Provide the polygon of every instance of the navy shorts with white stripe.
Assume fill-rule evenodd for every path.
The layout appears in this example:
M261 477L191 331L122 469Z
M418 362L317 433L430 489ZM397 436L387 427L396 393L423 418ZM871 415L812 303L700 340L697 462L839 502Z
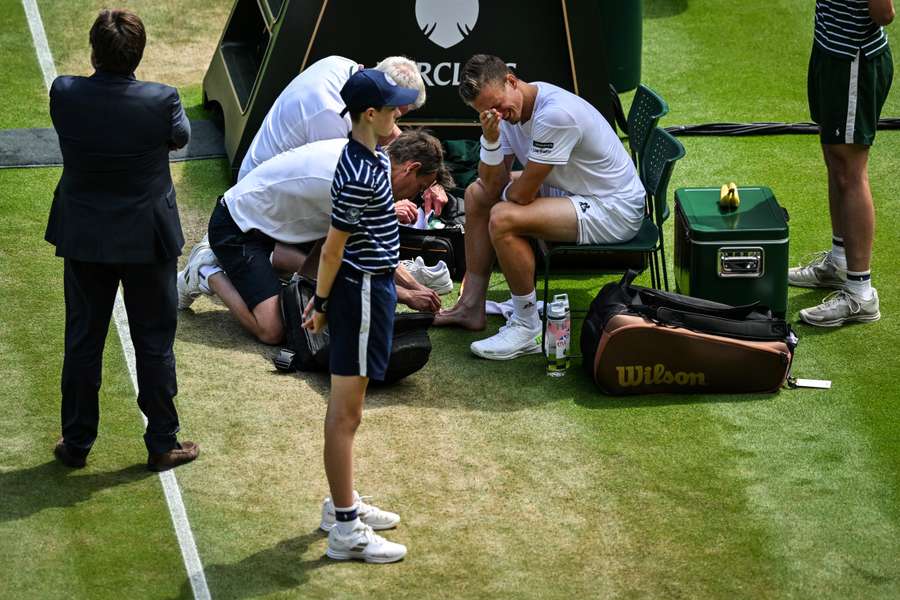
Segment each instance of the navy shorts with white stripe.
M330 342L330 371L332 375L349 376L362 376L379 381L383 380L386 372L392 345L394 315L396 307L396 291L392 271L380 274L364 273L346 263L342 263L329 296L329 305L327 314Z

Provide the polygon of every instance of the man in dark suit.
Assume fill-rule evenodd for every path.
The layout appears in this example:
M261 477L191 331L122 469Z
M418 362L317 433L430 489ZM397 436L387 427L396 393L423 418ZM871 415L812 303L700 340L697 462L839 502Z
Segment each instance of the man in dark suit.
M177 392L173 346L177 320L176 263L184 242L169 168L168 151L187 145L191 130L175 88L136 80L133 74L141 59L146 40L145 28L137 15L125 10L102 10L90 30L91 58L96 73L89 77L59 76L50 89L50 112L59 140L65 166L52 203L45 239L56 246L56 255L63 257L66 310L65 353L62 374L62 436L53 451L58 460L70 467L82 468L97 434L102 354L118 287L121 281L137 363L138 403L148 422L144 438L148 453L148 468L155 471L166 470L197 458L199 447L192 442L178 443L179 422L173 399Z

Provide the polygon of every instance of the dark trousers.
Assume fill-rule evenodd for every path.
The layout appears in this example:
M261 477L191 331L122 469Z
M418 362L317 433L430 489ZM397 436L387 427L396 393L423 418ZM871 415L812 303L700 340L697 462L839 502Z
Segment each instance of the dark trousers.
M65 259L64 274L66 313L65 350L61 384L62 396L61 416L63 439L73 453L87 455L96 438L99 419L99 391L101 383L102 356L118 286L122 282L126 310L135 352L139 407L149 421L143 439L150 453L164 453L175 447L179 423L173 399L177 392L175 364L173 346L177 323L176 259L156 264L104 264Z

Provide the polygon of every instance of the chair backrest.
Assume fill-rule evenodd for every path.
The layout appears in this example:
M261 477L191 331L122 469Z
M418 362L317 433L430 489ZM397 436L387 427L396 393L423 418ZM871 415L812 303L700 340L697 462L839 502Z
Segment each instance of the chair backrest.
M641 162L649 136L658 123L661 117L668 113L668 105L658 94L642 83L637 89L630 108L627 120L628 130L628 141L632 156L637 165Z
M656 126L651 132L644 151L644 155L639 167L641 180L653 203L654 216L657 225L661 227L663 222L669 213L667 209L667 188L675 162L685 156L685 150L681 142L669 133Z

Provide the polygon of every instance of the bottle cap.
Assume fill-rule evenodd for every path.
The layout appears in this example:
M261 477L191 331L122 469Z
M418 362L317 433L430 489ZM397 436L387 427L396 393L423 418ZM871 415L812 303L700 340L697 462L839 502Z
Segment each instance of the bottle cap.
M566 314L566 304L560 300L556 300L551 302L549 307L548 318L554 319L552 318L560 319L564 318Z

